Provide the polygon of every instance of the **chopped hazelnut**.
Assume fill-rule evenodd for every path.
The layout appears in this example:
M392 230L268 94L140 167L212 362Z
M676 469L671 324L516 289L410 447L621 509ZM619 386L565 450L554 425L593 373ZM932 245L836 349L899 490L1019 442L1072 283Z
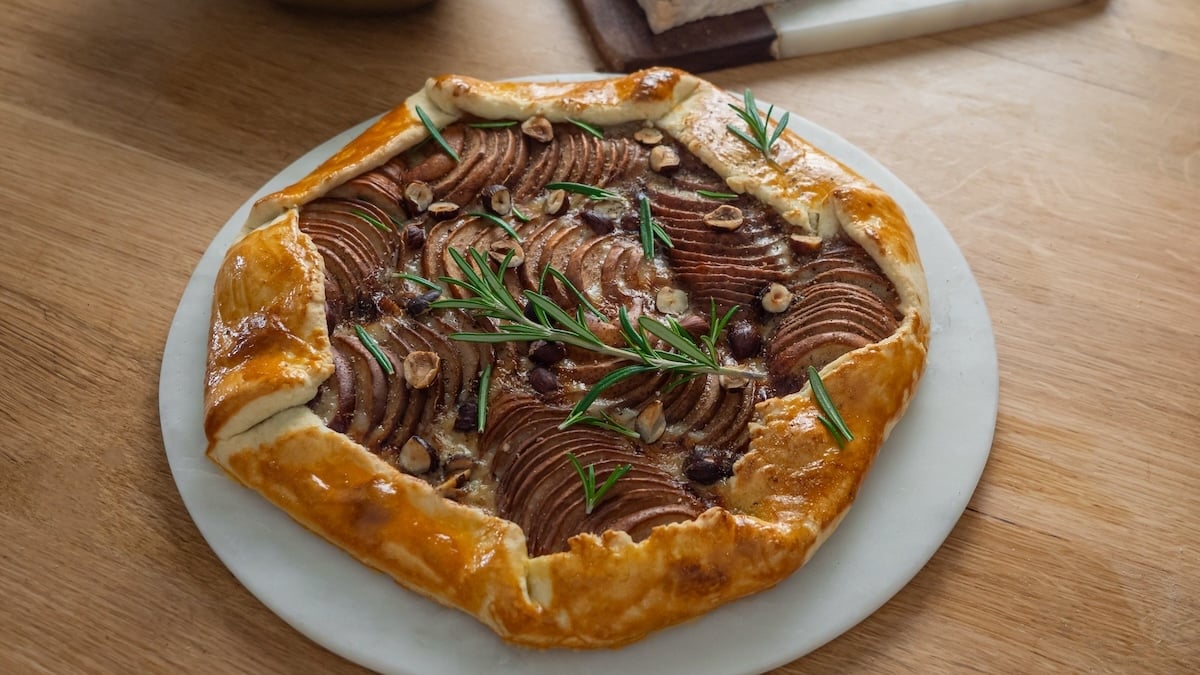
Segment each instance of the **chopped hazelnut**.
M675 149L669 146L659 145L653 148L650 153L649 163L652 170L661 173L669 173L680 166L680 158Z
M503 264L511 251L512 256L508 260L507 268L514 268L519 266L525 262L525 253L522 247L516 242L510 239L507 238L494 241L489 246L487 255L499 264Z
M663 134L657 129L653 127L643 127L633 133L634 139L641 143L648 145L655 145L659 143L663 140Z
M403 365L403 374L408 385L415 389L425 389L432 385L436 379L440 369L440 358L437 353L429 351L412 351L405 357Z
M431 188L427 183L420 181L412 181L405 187L404 192L405 201L418 213L425 212L433 201L434 196Z
M494 184L483 188L480 194L481 199L486 209L495 214L501 216L506 216L512 213L512 202L511 193L506 186L499 184Z
M381 313L391 316L394 316L400 313L400 308L393 298L386 296L378 298L378 307Z
M418 436L414 435L409 438L400 449L397 459L400 468L407 473L420 475L426 473L432 469L435 464L436 455L427 442Z
M524 121L521 125L522 132L535 140L542 142L548 142L552 140L554 136L554 132L552 124L546 118L539 116L535 116Z
M544 214L558 216L566 212L570 204L566 191L561 189L547 191L543 204Z
M821 248L823 241L820 237L816 236L802 235L794 234L789 237L789 245L794 253L803 255L817 253Z
M738 207L727 204L723 204L704 216L703 220L709 226L716 229L732 231L738 229L743 224L744 220L743 212Z
M793 298L793 294L784 286L778 283L772 283L765 290L762 296L761 303L764 310L771 313L780 313L786 310L789 306Z
M446 480L437 486L437 490L440 495L446 498L452 499L459 496L459 490L465 486L469 479L470 471L460 471L451 474Z
M666 429L666 423L661 400L654 400L641 411L635 421L634 426L635 430L643 441L647 443L654 443L662 437Z
M687 293L683 290L668 286L665 286L658 291L656 298L656 306L659 311L666 314L681 315L688 311L689 307L689 299Z
M428 212L435 220L446 220L454 217L458 215L460 209L460 205L447 201L432 202L428 207Z
M728 390L735 390L745 388L749 383L749 379L744 376L722 374L718 376L718 381L721 387Z
M447 474L466 472L469 474L475 467L475 459L471 456L467 454L457 454L445 460L444 467Z

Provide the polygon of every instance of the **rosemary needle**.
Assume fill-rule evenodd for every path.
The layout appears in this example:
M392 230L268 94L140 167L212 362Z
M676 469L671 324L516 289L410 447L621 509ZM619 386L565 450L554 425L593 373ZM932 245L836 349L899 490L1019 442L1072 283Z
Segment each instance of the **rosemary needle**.
M483 218L503 229L510 237L517 241L521 241L520 237L510 224L497 215L484 212L470 212L465 215Z
M720 192L699 189L695 191L698 195L708 198L722 200L731 200L739 198L737 194Z
M460 161L460 158L456 151L450 146L440 132L420 106L416 105L414 108L417 115L424 126L431 136L450 156L456 163Z
M379 220L373 216L363 211L352 208L351 213L359 217L378 229L385 232L391 232L392 230Z
M823 414L817 418L829 431L840 448L854 438L831 398L818 372L815 367L809 366L807 370L814 398Z
M604 139L604 133L596 127L582 121L571 118L567 118L567 121L599 139Z
M745 89L743 97L743 107L739 107L733 104L728 104L746 124L749 134L730 124L726 124L727 130L751 146L759 150L768 161L772 161L771 156L772 147L788 124L790 113L785 112L776 125L773 133L769 132L770 117L773 111L773 105L769 107L765 116L761 114L751 90Z
M503 121L489 121L469 123L468 126L474 128L488 129L489 128L501 128L510 127L519 123L513 120L505 120Z
M555 182L545 185L545 189L550 190L560 189L565 191L584 195L591 198L601 200L620 200L621 196L617 193L595 186L573 182Z
M441 287L437 284L429 280L419 276L406 273L397 272L393 272L392 277L406 280L433 290L441 290Z
M544 268L539 278L538 289L538 293L544 295L544 290L545 280L547 276L552 276L561 282L568 291L574 294L584 308L594 316L603 319L604 315L569 281L565 274L548 264Z
M375 339L359 324L355 324L354 329L357 336L360 341L368 351L376 360L384 372L389 375L393 375L395 371L393 365L387 355L383 353Z
M492 365L488 364L483 371L480 377L477 407L478 412L477 417L477 429L481 434L484 430L486 424L488 395L492 371Z
M614 432L635 440L639 439L640 435L635 431L619 423L606 413L602 412L597 416L572 413L562 425L564 428L578 424L585 424Z
M589 465L585 471L575 454L567 451L566 457L580 478L583 485L585 496L585 513L590 515L596 506L606 495L619 479L632 469L632 464L626 464L618 467L612 471L602 485L597 487L596 483L597 479L594 464Z
M644 195L639 195L640 236L645 257L651 259L654 255L654 248L655 240L660 241L669 248L674 248L673 241L663 228L653 219L649 199Z

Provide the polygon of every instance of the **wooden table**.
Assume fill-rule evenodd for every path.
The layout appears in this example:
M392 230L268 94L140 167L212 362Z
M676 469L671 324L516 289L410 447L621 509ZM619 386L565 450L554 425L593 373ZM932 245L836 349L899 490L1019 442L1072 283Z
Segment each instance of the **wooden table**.
M1180 672L1200 670L1200 386L1200 38L1200 4L1163 0L1116 0L924 39L708 74L718 84L754 92L839 132L889 166L936 210L961 246L980 283L996 325L1002 403L991 460L970 506L943 548L911 584L860 626L779 672ZM157 409L158 372L169 323L190 273L221 224L265 180L308 148L398 101L432 73L455 71L488 78L594 70L599 62L568 2L443 1L411 15L368 19L334 18L251 1L175 2L13 0L0 15L0 279L0 420L0 672L360 672L284 624L239 585L204 543L180 501L164 457Z

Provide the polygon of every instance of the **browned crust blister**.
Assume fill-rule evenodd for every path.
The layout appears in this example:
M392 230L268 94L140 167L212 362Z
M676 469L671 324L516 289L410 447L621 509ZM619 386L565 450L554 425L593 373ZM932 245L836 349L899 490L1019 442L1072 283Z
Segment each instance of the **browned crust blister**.
M436 78L301 181L257 203L244 236L230 251L217 279L205 403L210 457L244 485L254 488L301 523L412 590L476 616L508 641L530 646L614 647L778 583L805 562L845 514L878 450L913 395L924 366L929 334L927 292L912 233L893 199L789 131L779 139L773 165L724 129L737 119L726 104L736 99L704 81L677 70L655 69L593 83L491 83L458 76ZM623 532L576 535L565 552L529 558L522 530L513 523L440 497L427 483L402 474L342 434L329 430L304 405L333 368L324 322L321 258L296 226L296 209L352 176L375 167L427 135L413 111L417 104L441 127L462 116L517 119L534 115L607 124L646 119L676 138L740 192L748 192L778 210L794 226L826 237L839 228L869 252L896 287L903 316L898 330L886 340L845 354L823 370L822 378L856 437L841 450L821 425L809 388L759 404L750 448L721 492L728 508L712 508L694 521L662 526L638 544Z

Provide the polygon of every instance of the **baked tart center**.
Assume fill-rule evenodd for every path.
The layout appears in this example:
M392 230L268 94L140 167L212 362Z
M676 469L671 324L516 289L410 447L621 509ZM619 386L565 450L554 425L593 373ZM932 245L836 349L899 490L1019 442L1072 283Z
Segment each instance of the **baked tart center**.
M694 519L712 506L728 506L722 491L738 459L747 452L757 403L802 389L810 375L846 353L889 337L902 320L896 288L861 247L843 235L817 236L819 221L802 231L753 196L732 193L723 179L670 136L645 123L602 127L532 118L497 122L466 118L441 130L441 138L407 150L299 208L299 229L310 237L324 264L325 312L335 368L308 405L330 429L343 433L396 468L426 481L445 497L519 524L532 557L566 550L569 538L582 532L624 531L640 542L658 525ZM570 326L531 296L549 301L609 351L506 329L515 323L470 303L481 288L499 303L512 303L532 324L563 330ZM686 352L675 339L684 339L720 368L688 371L643 367L614 351ZM645 345L631 345L630 333L644 338Z

